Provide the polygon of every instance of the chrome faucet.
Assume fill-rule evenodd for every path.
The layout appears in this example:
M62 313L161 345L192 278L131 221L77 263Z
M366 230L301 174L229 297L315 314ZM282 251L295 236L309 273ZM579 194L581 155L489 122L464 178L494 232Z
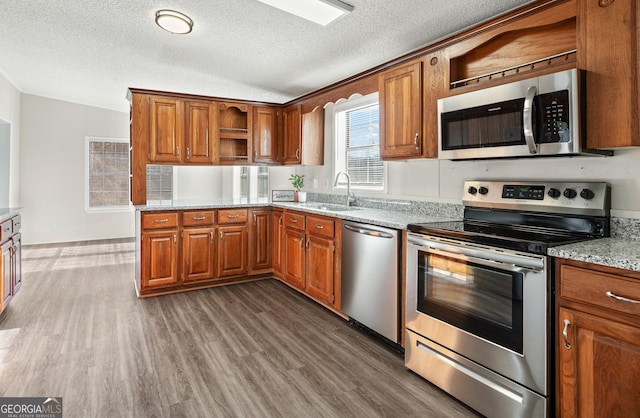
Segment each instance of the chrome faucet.
M338 185L338 181L341 174L345 175L347 179L347 188L346 203L346 207L349 207L351 202L355 199L353 198L350 190L351 186L351 181L350 176L347 172L343 171L340 171L336 176L334 184L334 188Z

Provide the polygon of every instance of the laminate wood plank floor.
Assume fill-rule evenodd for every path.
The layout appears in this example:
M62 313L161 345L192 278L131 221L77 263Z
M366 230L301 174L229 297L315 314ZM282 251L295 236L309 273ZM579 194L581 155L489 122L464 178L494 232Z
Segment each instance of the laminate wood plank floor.
M405 368L401 356L351 326L343 319L274 279L138 300L134 291L134 243L128 239L51 245L25 246L23 250L23 287L0 319L0 396L63 396L64 417L476 417L474 412Z

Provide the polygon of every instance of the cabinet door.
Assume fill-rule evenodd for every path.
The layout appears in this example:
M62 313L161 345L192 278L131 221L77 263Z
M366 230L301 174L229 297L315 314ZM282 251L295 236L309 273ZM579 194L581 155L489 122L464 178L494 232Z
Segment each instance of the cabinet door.
M21 265L21 234L19 233L14 235L12 239L13 243L13 270L12 274L13 284L13 295L16 295L22 284Z
M324 109L318 106L313 111L303 114L301 123L302 125L302 158L301 163L305 165L324 165Z
M141 287L144 289L162 287L168 287L177 284L179 280L178 264L177 237L178 233L177 230L164 230L160 231L143 232L143 237L141 259L143 264L142 275L142 282Z
M1 296L0 303L0 311L6 308L13 295L12 276L12 241L10 240L0 246L0 276L0 285L1 289L0 296Z
M272 222L271 228L272 230L272 264L274 272L279 275L282 271L282 266L284 243L283 213L280 211L274 211L271 216Z
M559 410L562 418L577 417L640 417L640 397L638 391L638 376L640 376L640 328L570 309L560 307L558 321L556 325L558 331L557 338L559 346ZM566 345L563 331L566 332Z
M427 158L436 158L438 155L438 116L437 103L438 99L445 97L448 91L448 65L447 58L443 50L439 50L428 54L425 58L424 83L423 81L424 93L423 101L424 106L423 117L423 156Z
M183 104L181 100L171 98L155 96L151 96L150 101L151 122L150 137L150 162L180 162L182 150L184 127Z
M214 112L210 103L205 101L189 101L185 103L186 126L185 147L185 162L205 164L210 164L214 163L213 143L210 139L212 134L211 127L211 116Z
M256 274L270 271L272 264L272 253L271 210L252 210L250 213L249 246L249 274Z
M188 228L183 231L183 266L184 270L183 277L184 282L213 279L215 272L214 266L215 256L215 245L216 241L214 228Z
M304 287L305 261L305 233L296 229L290 228L285 228L284 247L285 245L284 272L285 280L293 286L303 289Z
M334 244L333 240L328 239L313 235L308 235L306 246L307 247L306 262L305 291L310 296L328 304L333 303L334 255Z
M247 226L229 226L219 227L218 268L218 278L242 275L246 275L248 270L247 255L248 251L247 244Z
M252 159L254 163L277 163L278 126L277 119L278 108L270 107L253 107L253 125L253 154Z
M422 156L422 61L406 65L381 73L379 79L380 127L380 159L392 159L418 157Z
M301 132L301 107L298 105L285 108L283 115L284 120L283 127L284 130L283 135L284 146L283 147L283 160L284 164L300 164L301 160L301 141L302 137Z
M577 64L579 69L586 70L586 122L587 148L601 148L635 146L640 145L640 135L638 131L638 98L639 94L638 71L638 44L639 40L638 23L638 1L632 0L614 1L582 0L577 2Z

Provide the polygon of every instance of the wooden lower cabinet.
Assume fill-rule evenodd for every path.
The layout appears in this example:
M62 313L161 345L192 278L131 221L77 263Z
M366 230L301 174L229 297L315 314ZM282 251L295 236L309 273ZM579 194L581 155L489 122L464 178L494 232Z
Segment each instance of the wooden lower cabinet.
M300 289L304 289L305 267L305 232L297 229L286 227L284 235L284 279L291 285Z
M310 296L330 305L334 300L333 286L334 282L334 258L335 246L333 240L313 235L309 235L307 239L306 249L305 290Z
M236 225L234 226L220 226L218 232L219 236L218 253L218 266L217 277L222 278L245 275L248 273L248 266L247 229L246 225Z
M178 260L178 252L177 248L178 232L177 228L166 230L148 231L143 233L142 242L142 250L141 259L143 260L142 273L142 281L141 286L143 289L165 287L176 285L179 281Z
M214 279L215 275L215 262L216 258L215 249L215 240L216 232L214 227L207 228L185 228L182 235L183 250L182 248L183 260L183 273L182 277L184 282L189 282Z
M632 301L640 301L640 273L563 260L557 266L556 274L558 291L556 328L558 384L557 397L557 415L564 418L575 417L640 417L640 304Z
M262 209L258 210L251 210L249 216L249 274L267 273L271 271L272 265L272 227L271 210L267 209Z
M277 211L273 211L271 216L272 246L272 266L273 270L276 274L280 274L282 272L284 239L284 233L283 212L279 210Z

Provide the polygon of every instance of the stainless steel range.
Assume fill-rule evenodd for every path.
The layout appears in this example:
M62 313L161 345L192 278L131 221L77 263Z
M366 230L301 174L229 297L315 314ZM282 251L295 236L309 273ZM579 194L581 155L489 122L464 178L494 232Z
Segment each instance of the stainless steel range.
M609 236L610 187L607 183L510 182L469 181L464 186L463 201L465 208L463 221L409 225L407 240L406 293L406 340L405 365L487 417L545 417L553 415L553 301L553 269L546 251L551 246Z

